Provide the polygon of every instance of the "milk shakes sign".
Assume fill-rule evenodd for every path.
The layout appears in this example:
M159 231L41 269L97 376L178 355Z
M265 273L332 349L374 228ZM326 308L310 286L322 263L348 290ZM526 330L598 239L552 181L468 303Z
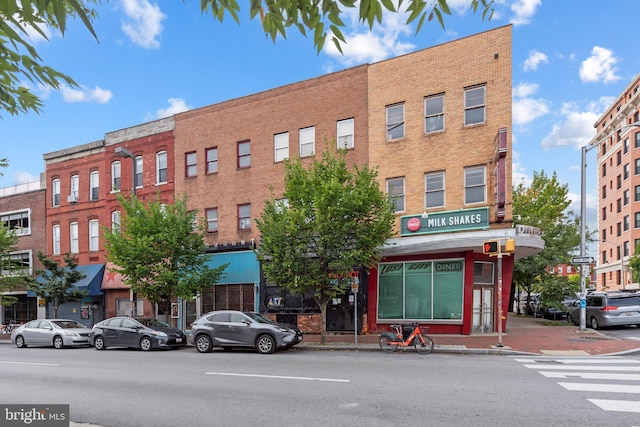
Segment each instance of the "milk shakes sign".
M481 208L431 213L419 215L415 215L405 216L401 218L401 235L404 236L446 232L468 230L486 229L489 228L489 207Z

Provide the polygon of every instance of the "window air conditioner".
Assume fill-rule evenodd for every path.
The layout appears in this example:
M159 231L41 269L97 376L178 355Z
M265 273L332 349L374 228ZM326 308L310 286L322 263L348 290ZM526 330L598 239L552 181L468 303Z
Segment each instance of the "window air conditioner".
M67 199L68 203L76 203L78 202L78 198L77 195L69 195Z

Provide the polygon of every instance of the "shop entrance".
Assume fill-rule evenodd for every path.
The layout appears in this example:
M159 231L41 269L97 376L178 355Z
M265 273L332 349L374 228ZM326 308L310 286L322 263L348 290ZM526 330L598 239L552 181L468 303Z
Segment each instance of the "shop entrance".
M492 286L473 287L473 302L472 325L472 333L488 333L493 332L494 306L494 290Z

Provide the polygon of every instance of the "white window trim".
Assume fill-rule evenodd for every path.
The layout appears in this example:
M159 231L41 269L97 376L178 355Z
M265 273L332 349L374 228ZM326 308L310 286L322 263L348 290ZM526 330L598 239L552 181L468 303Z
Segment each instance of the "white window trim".
M73 222L71 223L70 224L69 230L70 242L70 252L73 253L79 253L79 243L78 228L78 224L77 222Z
M55 225L53 225L52 230L52 245L53 245L52 249L53 255L59 255L61 254L60 243L60 232L61 232L59 223Z
M120 192L122 187L122 178L121 161L113 161L111 164L111 187L110 192L113 193ZM116 187L116 179L120 180Z
M430 134L438 132L443 132L445 129L445 94L440 94L438 95L434 95L425 97L424 102L425 118L424 123L424 130L425 134ZM442 109L440 113L434 114L427 114L427 101L435 99L437 98L441 98ZM427 119L434 117L442 117L442 129L428 130L427 127Z
M284 133L274 134L274 162L278 163L283 161L289 158L289 132L282 132Z
M392 200L397 198L401 198L403 202L403 205L401 209L395 209L392 213L398 213L406 211L406 202L405 198L406 186L405 177L396 177L394 178L390 178L386 180L386 190L388 197ZM402 192L397 196L390 194L390 182L400 180L402 181Z
M315 125L310 127L300 129L299 134L299 149L300 157L307 157L315 155ZM303 147L311 146L311 150L310 153L306 153L309 150L305 150L306 154L303 154Z
M98 171L94 171L90 173L90 189L89 200L91 201L95 201L99 199L99 173ZM98 189L98 193L96 197L94 199L93 194L93 192L94 188Z
M99 250L99 224L98 220L94 219L95 220L89 220L88 233L89 231L89 251L94 252Z
M60 198L61 192L60 194L61 189L60 184L60 179L56 179L52 180L52 206L56 206L54 207L60 206ZM58 201L56 204L56 195L58 197Z
M355 145L355 137L354 133L355 123L354 117L349 119L341 120L337 122L336 129L337 139L336 137L337 145L337 149L353 149ZM342 145L341 138L346 138L347 143Z
M405 121L405 106L403 102L398 104L390 105L386 107L385 112L385 122L386 126L385 129L386 137L386 141L390 141L404 138L406 136ZM389 122L389 111L396 108L402 108L402 117L400 121L396 122ZM402 135L394 138L390 132L389 134L390 128L396 128L400 126L402 124Z
M168 158L167 151L161 151L157 153L156 154L156 185L158 185L167 184L168 180ZM165 176L166 174L166 180L162 181L160 181L160 171L164 169L166 171ZM160 167L160 160L163 156L164 158L165 167L163 168Z
M425 198L424 203L425 209L429 209L443 207L446 205L446 176L444 170L439 172L433 172L425 174L424 180L425 190ZM434 176L437 175L442 175L442 189L432 190L431 191L427 189L427 178L430 176ZM432 206L427 206L427 197L429 193L435 193L437 192L442 192L443 195L442 200L442 205Z
M476 166L465 168L464 173L464 205L474 205L483 204L487 202L487 172L485 166ZM475 169L482 169L483 173L483 180L482 184L471 185L467 184L467 172ZM476 187L483 187L483 200L475 202L471 202L467 201L467 190Z

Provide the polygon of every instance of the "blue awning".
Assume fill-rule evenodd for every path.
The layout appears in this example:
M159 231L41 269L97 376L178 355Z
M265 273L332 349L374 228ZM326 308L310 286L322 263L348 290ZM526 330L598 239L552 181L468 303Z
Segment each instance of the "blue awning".
M77 270L85 274L85 278L76 283L75 288L87 291L87 296L95 296L102 295L101 287L105 268L105 264L91 264L89 265L80 265L76 267ZM35 293L30 290L26 293L30 297L36 297ZM40 276L35 280L41 281Z

